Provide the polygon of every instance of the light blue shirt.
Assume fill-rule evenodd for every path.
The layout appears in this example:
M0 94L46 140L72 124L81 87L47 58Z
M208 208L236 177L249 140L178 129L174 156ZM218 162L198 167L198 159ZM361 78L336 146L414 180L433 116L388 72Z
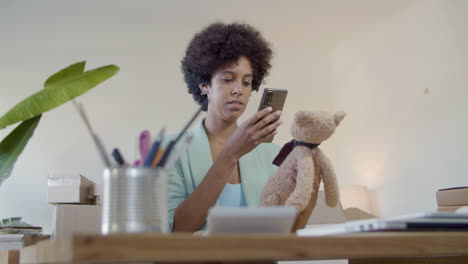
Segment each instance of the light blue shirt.
M224 207L243 207L247 205L245 199L242 185L240 184L226 184L223 190L218 199L218 202L219 206Z

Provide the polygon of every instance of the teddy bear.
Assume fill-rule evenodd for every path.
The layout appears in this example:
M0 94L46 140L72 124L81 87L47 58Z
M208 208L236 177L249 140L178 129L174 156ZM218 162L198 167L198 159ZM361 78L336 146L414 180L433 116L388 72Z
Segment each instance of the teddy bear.
M334 114L322 111L300 111L295 114L293 123L291 127L291 133L293 140L286 144L275 159L273 163L279 166L278 170L267 182L261 193L260 206L271 206L278 205L293 206L297 209L298 213L296 220L291 231L294 232L299 229L304 228L315 206L321 180L324 184L326 204L330 207L335 207L339 201L339 191L336 177L332 164L318 146L327 139L334 133L335 129L345 117L345 113L341 111Z

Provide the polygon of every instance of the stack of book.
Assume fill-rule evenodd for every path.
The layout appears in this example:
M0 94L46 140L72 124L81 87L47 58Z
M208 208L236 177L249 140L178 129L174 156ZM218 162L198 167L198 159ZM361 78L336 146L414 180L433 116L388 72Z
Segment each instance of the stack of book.
M49 237L42 235L42 228L30 225L24 222L22 222L20 217L10 217L2 220L0 224L0 252L10 250L20 249L26 246L31 245L40 240L46 239Z
M17 250L22 248L28 246L32 245L42 240L48 239L51 237L47 235L35 234L12 234L0 233L0 252L11 250Z
M438 207L438 211L443 212L454 212L463 207L468 207L468 186L464 187L458 187L442 189L438 190L436 194Z
M0 234L0 252L6 251L8 250L21 249L23 246L23 241L24 235L22 234Z

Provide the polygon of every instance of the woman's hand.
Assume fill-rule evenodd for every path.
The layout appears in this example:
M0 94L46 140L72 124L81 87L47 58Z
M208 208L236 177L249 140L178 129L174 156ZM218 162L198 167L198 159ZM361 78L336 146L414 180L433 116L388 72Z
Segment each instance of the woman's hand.
M263 109L255 114L239 126L230 137L226 143L224 151L231 154L236 159L238 159L251 151L261 143L266 142L271 142L276 133L276 129L282 124L282 120L279 119L281 115L281 111L272 112L272 107Z

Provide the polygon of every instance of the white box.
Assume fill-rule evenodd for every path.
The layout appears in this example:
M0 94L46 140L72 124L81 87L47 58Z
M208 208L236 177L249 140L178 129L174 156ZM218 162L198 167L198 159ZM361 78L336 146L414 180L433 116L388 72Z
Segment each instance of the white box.
M468 186L463 186L465 187L457 187L451 188L441 189L436 192L436 195L438 206L459 206L468 205Z
M90 193L91 196L89 204L91 204L102 205L103 187L103 185L101 184L95 184L93 187L91 192Z
M95 184L94 188L94 192L93 195L96 196L101 196L102 198L103 192L103 184Z
M79 174L65 173L55 173L48 176L48 203L54 204L59 203L67 203L86 204L90 204L90 196L94 192L93 188L94 188L95 183L83 176Z
M99 234L101 229L101 206L95 205L60 204L56 204L54 207L52 221L52 232L55 239L69 238L76 233L84 233Z

